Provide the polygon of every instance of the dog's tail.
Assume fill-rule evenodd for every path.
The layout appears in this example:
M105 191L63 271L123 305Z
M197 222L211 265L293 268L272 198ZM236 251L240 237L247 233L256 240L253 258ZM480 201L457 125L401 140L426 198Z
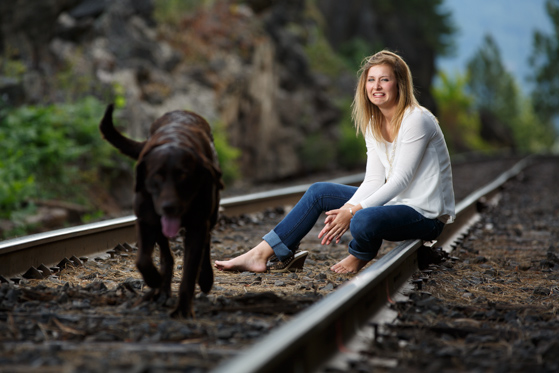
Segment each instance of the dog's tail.
M124 136L119 132L116 129L113 124L112 115L114 108L114 104L109 104L106 109L104 116L100 124L100 130L104 138L115 147L123 154L128 156L136 160L138 159L143 148L146 142L145 141L141 142L130 139Z

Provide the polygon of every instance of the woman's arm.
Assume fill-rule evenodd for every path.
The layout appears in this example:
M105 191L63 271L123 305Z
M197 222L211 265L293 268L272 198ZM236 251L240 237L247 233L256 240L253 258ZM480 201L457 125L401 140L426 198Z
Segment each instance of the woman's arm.
M436 133L436 122L431 117L426 115L421 111L417 110L411 115L405 118L398 136L396 153L392 175L379 189L364 199L359 201L363 208L374 206L382 206L395 197L409 186L423 157L431 139Z
M385 182L385 169L375 150L375 140L373 139L372 134L366 137L367 151L367 159L365 177L358 189L347 203L349 205L358 205L360 202L376 192Z
M329 244L333 241L338 243L343 235L349 228L351 219L356 212L361 209L360 200L372 194L381 187L384 182L385 178L384 174L385 170L375 150L375 142L371 135L366 136L367 150L367 162L365 176L363 181L358 189L349 201L344 204L341 208L332 210L326 212L325 225L317 237L322 239L322 244Z

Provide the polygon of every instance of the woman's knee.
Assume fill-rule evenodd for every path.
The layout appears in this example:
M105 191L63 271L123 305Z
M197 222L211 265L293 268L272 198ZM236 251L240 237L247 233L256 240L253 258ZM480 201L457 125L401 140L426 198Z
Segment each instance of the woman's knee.
M357 212L350 222L350 232L353 238L352 242L349 249L350 253L360 259L365 260L370 260L375 257L382 243L382 238L377 236L375 232L377 231L376 227L369 220L364 218L364 213L359 216L359 212Z
M318 182L312 184L307 190L304 197L309 201L319 201L331 192L331 183L325 182Z
M365 239L368 240L372 237L377 230L377 227L374 219L371 219L364 214L360 213L362 211L358 211L355 215L351 220L349 229L351 234L354 239L361 240Z
M322 195L329 190L329 185L332 183L326 182L317 182L315 183L314 183L308 188L307 193L309 193L318 196Z

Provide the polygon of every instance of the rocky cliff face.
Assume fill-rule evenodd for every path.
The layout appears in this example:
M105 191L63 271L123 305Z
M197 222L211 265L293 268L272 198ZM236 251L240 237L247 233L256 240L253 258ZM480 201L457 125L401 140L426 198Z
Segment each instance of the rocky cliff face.
M181 24L173 28L157 25L153 18L153 3L149 0L54 0L42 1L39 9L32 0L2 2L1 48L6 59L22 61L26 70L16 79L4 79L0 90L11 104L54 102L64 97L64 89L74 90L74 96L95 94L109 101L114 86L122 87L127 104L120 114L120 123L124 123L129 134L137 139L145 138L150 122L169 110L182 109L195 110L213 123L219 122L226 127L232 145L242 150L241 167L244 178L255 181L280 179L307 171L304 160L299 157L302 144L309 134L319 134L328 142L336 139L335 125L339 115L320 80L310 70L300 42L288 29L302 18L304 3L300 1L235 3L231 1L217 2L212 9L201 8L198 12L185 17ZM76 85L70 82L70 87L61 87L55 76L62 71L85 83L82 91L76 92Z
M118 119L132 137L144 139L150 122L167 111L178 109L194 110L214 124L225 126L231 144L241 150L241 170L245 181L272 181L315 170L301 154L309 138L315 138L326 149L337 140L340 113L334 104L333 80L311 70L304 49L306 43L312 42L317 19L310 16L304 0L276 0L220 1L185 16L178 25L158 25L153 17L154 3L149 0L13 0L0 2L0 48L3 58L0 67L0 97L11 105L49 103L92 94L108 102L114 100L113 91L120 90L127 102ZM423 103L433 109L434 104L428 90L434 71L434 51L424 47L416 30L396 13L382 14L370 2L359 0L320 0L318 4L326 24L327 35L334 48L356 36L368 39L372 45L389 46L404 53L414 72ZM7 75L5 65L17 62L25 67L17 74ZM325 151L326 167L336 165Z

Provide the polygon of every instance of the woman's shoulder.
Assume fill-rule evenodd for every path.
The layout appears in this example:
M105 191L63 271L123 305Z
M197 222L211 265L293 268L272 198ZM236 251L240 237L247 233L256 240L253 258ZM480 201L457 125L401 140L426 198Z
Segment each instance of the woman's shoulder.
M436 118L427 108L420 106L413 106L415 107L408 108L404 117L402 124L402 126L406 132L410 132L410 135L418 133L429 133L433 134L437 133L439 127L438 122Z
M414 106L407 108L404 116L404 120L412 120L425 121L434 123L438 123L436 117L426 108L422 106L416 105L418 106Z

